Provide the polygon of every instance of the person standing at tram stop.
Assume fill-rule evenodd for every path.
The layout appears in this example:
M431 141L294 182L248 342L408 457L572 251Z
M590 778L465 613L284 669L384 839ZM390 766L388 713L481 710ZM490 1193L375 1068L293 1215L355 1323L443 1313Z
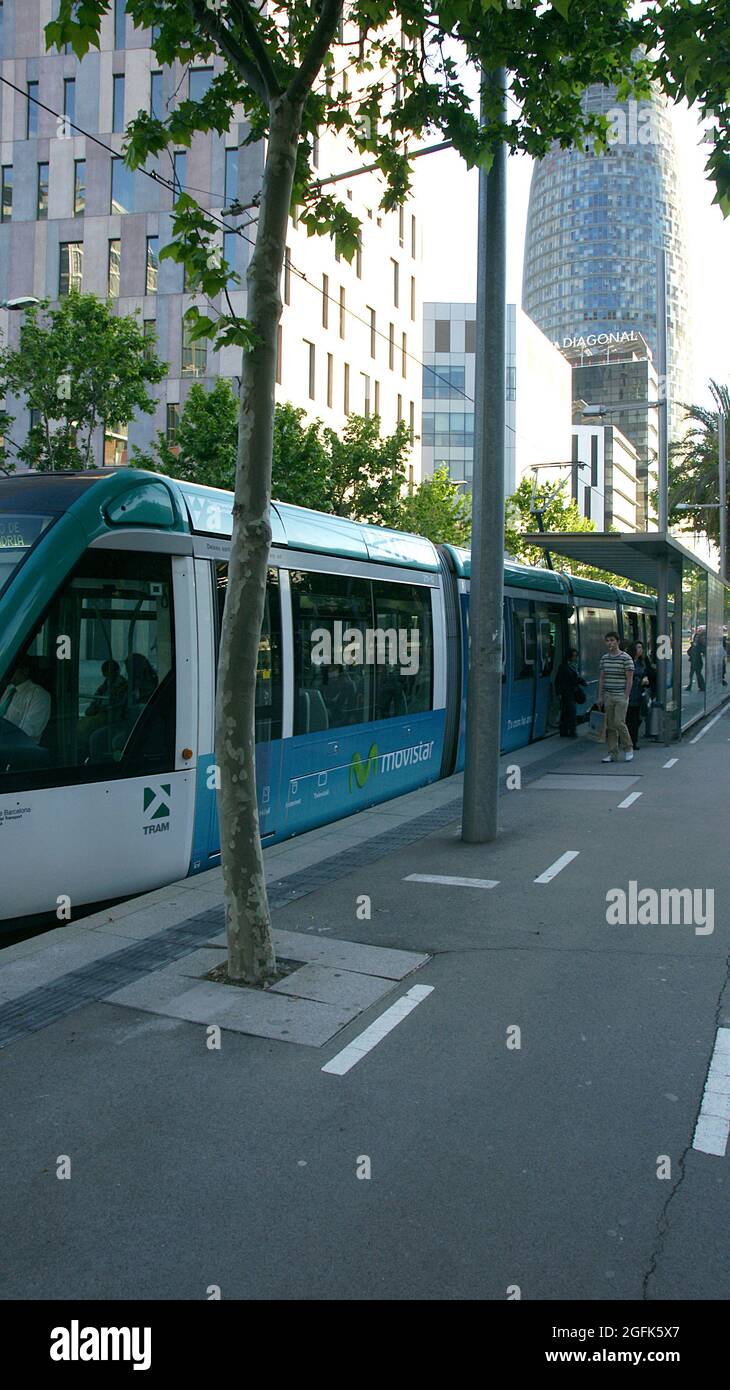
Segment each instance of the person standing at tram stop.
M577 704L585 704L585 681L578 673L578 650L571 647L565 660L559 665L555 680L555 692L560 700L560 719L559 732L561 737L577 738Z
M637 641L633 646L634 675L626 718L626 724L632 739L634 751L638 748L638 734L645 704L649 705L656 692L656 672L645 653L642 641Z
M626 725L626 715L634 677L634 661L628 653L620 650L618 634L613 630L605 635L606 651L600 661L597 702L599 707L605 710L608 753L601 761L608 762L617 761L619 743L627 761L632 761L634 754L631 736Z

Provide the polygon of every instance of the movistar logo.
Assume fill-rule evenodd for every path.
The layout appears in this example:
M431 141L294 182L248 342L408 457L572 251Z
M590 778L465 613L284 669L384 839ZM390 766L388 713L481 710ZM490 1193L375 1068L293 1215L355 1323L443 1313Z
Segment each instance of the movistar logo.
M161 784L159 788L145 787L143 795L143 808L146 819L154 821L169 818L170 814L169 802L171 793L171 784Z
M372 771L374 776L377 772L378 766L378 751L377 746L374 742L370 747L367 759L364 763L357 751L353 753L349 769L349 791L352 791L354 777L358 787L362 789L366 784Z

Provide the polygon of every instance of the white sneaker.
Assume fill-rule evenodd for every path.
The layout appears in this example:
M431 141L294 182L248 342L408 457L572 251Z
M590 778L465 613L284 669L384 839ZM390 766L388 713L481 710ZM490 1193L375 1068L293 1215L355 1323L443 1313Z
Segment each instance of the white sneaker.
M614 759L613 755L610 754L602 758L602 763L613 763Z
M634 757L634 751L627 751L625 754L625 761L628 762L632 761Z

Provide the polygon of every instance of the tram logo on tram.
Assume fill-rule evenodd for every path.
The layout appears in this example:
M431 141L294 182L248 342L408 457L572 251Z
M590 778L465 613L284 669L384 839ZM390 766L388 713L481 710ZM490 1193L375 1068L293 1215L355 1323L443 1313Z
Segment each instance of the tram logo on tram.
M145 787L143 795L143 808L145 819L153 824L144 824L143 829L145 835L169 830L171 784L162 784L159 788Z

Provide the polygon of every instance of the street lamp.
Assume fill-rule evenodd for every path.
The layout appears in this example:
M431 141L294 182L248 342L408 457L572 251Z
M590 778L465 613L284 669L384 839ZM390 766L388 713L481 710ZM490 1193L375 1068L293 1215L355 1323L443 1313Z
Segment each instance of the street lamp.
M24 311L31 307L36 307L40 305L41 301L33 296L22 296L8 300L0 301L0 309L12 311Z

